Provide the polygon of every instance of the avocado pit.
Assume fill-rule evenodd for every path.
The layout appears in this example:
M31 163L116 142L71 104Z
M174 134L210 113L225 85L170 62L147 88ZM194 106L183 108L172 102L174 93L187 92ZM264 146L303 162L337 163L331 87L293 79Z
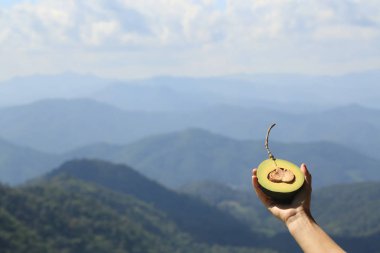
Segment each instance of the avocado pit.
M290 170L284 169L285 168L276 167L275 169L271 171L268 175L268 180L275 183L286 183L291 184L295 181L295 177L294 173Z

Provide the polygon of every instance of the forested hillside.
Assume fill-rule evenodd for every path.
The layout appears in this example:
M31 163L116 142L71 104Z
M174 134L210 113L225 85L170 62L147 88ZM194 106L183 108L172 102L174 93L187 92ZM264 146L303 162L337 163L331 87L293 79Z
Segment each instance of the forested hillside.
M216 243L225 243L229 244L244 245L248 242L254 244L258 242L259 238L255 238L255 235L250 233L249 228L235 219L216 209L198 200L183 194L179 194L165 188L154 181L148 179L125 165L114 165L110 163L96 160L75 160L75 161L64 163L61 167L47 175L47 178L65 177L67 176L98 185L119 193L130 195L152 205L165 213L184 231L185 231L201 242Z
M186 186L181 190L193 196L170 190L124 165L117 165L98 160L75 160L66 163L43 177L31 181L27 184L12 188L5 186L0 186L0 242L3 252L22 253L28 248L28 252L157 252L223 252L242 253L265 252L299 252L299 249L282 224L269 215L267 211L258 201L252 190L248 192L233 189L220 183L206 182ZM312 206L313 213L319 223L349 252L377 252L380 231L378 211L379 207L380 183L362 183L335 186L314 191Z
M44 178L31 182L27 185L15 188L0 186L0 241L2 252L12 253L31 252L137 252L230 252L242 253L269 252L275 251L254 247L259 245L259 236L247 230L245 225L239 222L232 217L211 206L189 196L172 192L141 176L127 167L98 161L87 161L83 160L67 163ZM105 179L97 177L107 175Z
M313 215L321 226L334 236L338 238L377 238L380 233L380 213L377 211L380 207L380 182L367 182L360 183L336 185L313 191L312 202L312 211ZM227 212L244 222L248 224L255 230L261 231L262 233L275 234L281 231L285 232L286 230L278 220L271 216L258 200L253 191L240 191L229 187L225 185L213 182L205 182L188 185L182 188L182 191L194 195ZM374 240L370 245L378 245Z

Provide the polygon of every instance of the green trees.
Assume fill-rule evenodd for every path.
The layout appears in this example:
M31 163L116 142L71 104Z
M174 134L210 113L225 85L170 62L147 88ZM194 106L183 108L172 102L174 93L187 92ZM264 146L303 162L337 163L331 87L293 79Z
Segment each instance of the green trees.
M0 185L0 253L78 253L101 253L106 252L127 253L159 253L163 252L190 253L194 252L207 253L224 253L297 252L297 247L286 231L281 229L281 225L257 202L253 192L243 192L232 189L220 183L200 183L186 186L183 190L197 196L192 196L172 191L145 177L128 167L97 160L77 160L66 163L43 178L17 188ZM350 252L372 252L379 247L380 229L380 215L377 211L380 207L380 183L361 183L360 184L340 185L314 191L313 212L319 223L331 233Z
M238 222L232 223L234 219L218 210L196 199L167 190L156 183L146 179L126 166L121 166L99 161L80 160L68 163L41 180L18 188L0 186L0 244L1 252L17 253L26 252L102 253L107 252L127 253L196 252L268 252L249 247L236 247L226 239L228 235L235 241L237 237L228 233L228 228L237 230L241 228L241 235L244 235L244 226L239 227ZM212 227L212 223L206 221L219 219L220 227ZM210 236L219 229L222 234L217 237ZM201 222L196 223L195 218L201 219L203 214L203 228ZM202 234L199 229L203 229L211 235L206 238L206 233ZM181 208L187 208L189 212L181 214ZM199 214L191 214L195 210L199 210ZM247 240L247 234L241 238ZM189 226L193 220L193 227ZM188 220L184 219L187 213ZM217 245L221 243L225 246Z

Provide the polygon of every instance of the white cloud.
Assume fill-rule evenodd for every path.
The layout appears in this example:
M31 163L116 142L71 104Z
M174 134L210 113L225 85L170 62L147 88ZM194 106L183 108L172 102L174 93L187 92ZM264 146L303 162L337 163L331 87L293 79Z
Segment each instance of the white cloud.
M296 1L292 0L119 0L112 1L102 0L40 0L32 3L20 1L12 5L0 7L0 52L7 61L0 60L1 64L8 64L0 69L0 78L21 74L70 70L128 77L161 74L183 74L200 75L263 71L267 72L286 71L293 72L326 73L343 72L380 67L380 2L373 0L364 1L344 0L333 1L323 0Z
M116 34L120 29L119 24L117 21L113 20L108 20L110 21L101 21L93 22L87 27L82 28L81 35L80 37L85 45L96 45L94 46L100 45L105 42L109 38Z

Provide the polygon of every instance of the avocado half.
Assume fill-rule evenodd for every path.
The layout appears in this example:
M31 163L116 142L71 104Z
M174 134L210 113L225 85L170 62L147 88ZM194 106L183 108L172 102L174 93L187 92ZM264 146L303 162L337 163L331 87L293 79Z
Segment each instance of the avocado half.
M263 192L273 200L280 203L290 203L293 199L297 192L301 189L303 185L305 180L304 175L298 166L288 161L280 159L267 159L262 162L258 167L257 172L257 176L259 185ZM286 170L290 170L294 174L295 178L292 183L277 182L273 182L269 180L268 175L277 168L281 168Z

